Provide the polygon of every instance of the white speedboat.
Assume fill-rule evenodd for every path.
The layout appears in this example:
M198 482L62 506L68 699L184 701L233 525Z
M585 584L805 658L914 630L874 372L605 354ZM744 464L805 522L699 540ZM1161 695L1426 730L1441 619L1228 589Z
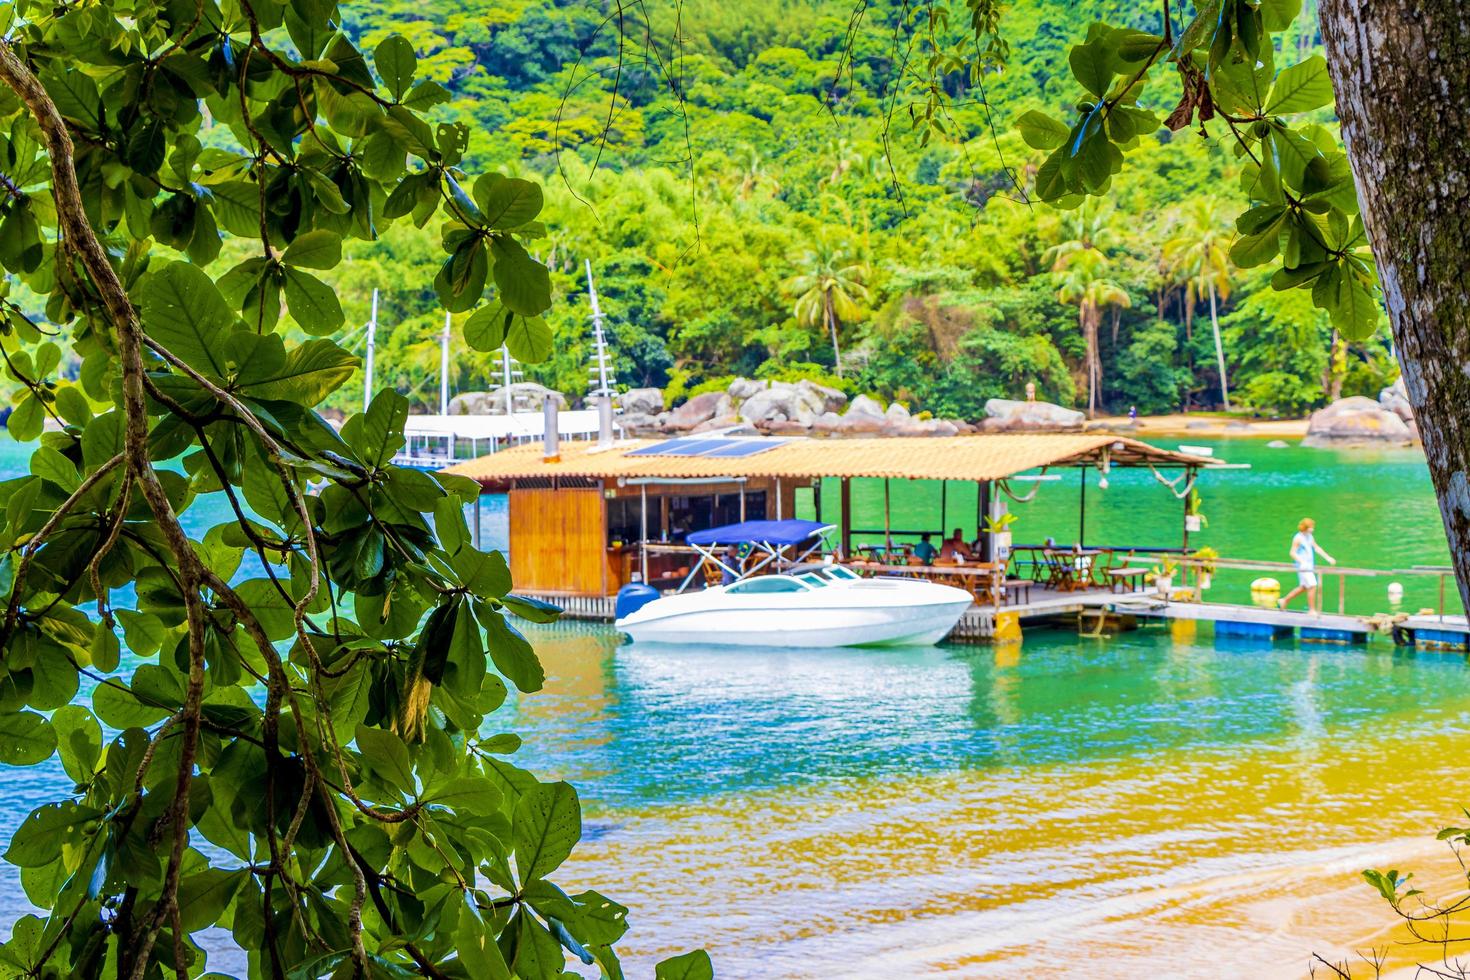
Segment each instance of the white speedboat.
M934 645L948 635L973 600L967 592L950 586L899 578L864 579L841 565L825 565L795 574L756 575L729 584L652 599L616 619L616 627L639 642L785 647Z

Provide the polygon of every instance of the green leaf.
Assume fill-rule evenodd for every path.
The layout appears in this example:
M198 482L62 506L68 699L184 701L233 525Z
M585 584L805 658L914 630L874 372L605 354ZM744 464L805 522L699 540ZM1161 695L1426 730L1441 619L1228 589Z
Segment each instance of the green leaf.
M1310 111L1333 103L1333 87L1325 58L1320 55L1315 55L1280 72L1273 87L1265 109L1266 115L1280 115Z
M363 765L388 784L400 790L405 796L413 797L417 791L412 766L406 745L396 734L382 729L359 725L356 730L355 737L357 748L362 754Z
M348 419L341 431L342 438L350 446L361 462L370 467L379 467L387 464L405 445L403 430L408 414L408 401L393 389L383 389L373 399L366 411Z
M308 333L323 334L333 332L343 324L345 318L335 290L317 278L296 268L287 267L284 274L284 288L288 310L299 325Z
M417 69L417 60L412 44L400 35L392 34L379 43L374 52L374 65L395 100L400 100L411 84Z
M1229 253L1231 261L1241 268L1250 268L1264 264L1279 254L1280 237L1277 231L1277 223L1266 226L1265 230L1257 234L1239 236L1232 245Z
M1333 324L1347 342L1362 342L1373 336L1380 323L1380 306L1374 291L1354 275L1344 272L1338 279L1335 290L1327 309Z
M92 706L101 721L112 728L121 729L151 725L166 718L171 712L167 708L156 706L149 701L145 702L129 689L116 683L103 683L95 688L92 697Z
M550 326L544 318L539 316L518 316L512 316L505 339L505 344L511 355L519 361L526 364L540 363L546 361L553 353L553 334Z
M35 712L23 711L14 713L0 714L0 764L14 766L28 766L40 763L50 758L57 748L57 737L50 721Z
M1094 95L1100 98L1106 94L1113 80L1112 58L1101 40L1094 40L1073 46L1069 54L1068 59L1074 75L1084 88Z
M42 403L32 394L28 393L16 406L7 419L6 426L12 437L18 442L32 442L39 438L44 428L45 412Z
M273 641L282 641L295 635L294 607L281 593L270 579L261 577L247 580L234 586L236 593L251 608L268 638Z
M1032 110L1023 114L1017 121L1016 126L1024 141L1031 147L1041 150L1052 150L1066 142L1070 130L1066 125L1036 110Z
M490 615L482 623L487 631L487 643L491 658L498 670L522 692L529 693L540 690L544 683L544 671L530 644L502 615Z
M549 875L566 860L581 837L581 813L576 791L566 782L540 783L522 795L514 810L512 835L516 864L523 884Z
M472 308L480 299L483 293L488 271L488 261L484 242L476 237L470 237L460 244L443 263L434 281L436 293L442 305L450 312L463 312ZM497 283L499 283L499 267L497 262Z
M1259 9L1262 15L1264 28L1267 32L1274 33L1283 31L1290 27L1302 10L1302 0L1261 0Z
M247 869L231 870L209 868L201 872L181 879L178 886L178 903L181 925L184 931L190 933L212 926L220 919L250 875Z
M48 803L30 812L15 832L3 860L20 867L41 867L57 859L65 846L80 844L89 826L100 819L102 811L71 801Z
M100 725L92 712L79 705L65 705L52 714L51 723L56 735L58 753L64 770L73 781L80 784L88 782L94 774L101 756L102 744L102 733Z
M517 178L508 178L498 174L487 174L477 179L473 187L473 196L488 226L493 229L501 230L519 227L536 218L542 209L544 201L542 189L538 183Z
M425 795L423 802L447 807L461 814L477 816L489 816L499 811L503 798L500 789L487 777L459 777Z
M353 376L361 363L359 358L327 339L313 339L305 342L288 353L283 364L276 370L254 374L242 372L238 379L240 391L259 399L290 401L313 407Z
M491 242L494 259L493 274L501 303L509 310L527 317L538 316L550 307L551 301L549 269L531 257L520 243L499 235Z
M285 250L281 256L281 261L289 266L322 270L334 268L342 261L341 236L335 232L326 230L314 230L298 236Z
M226 337L237 328L238 319L208 275L196 266L185 262L172 262L149 275L139 288L142 321L146 333L164 347L194 368L217 377L223 377L227 369L224 353Z
M481 306L464 322L463 333L466 342L472 349L487 353L498 351L505 343L508 321L513 315L500 304Z
M713 980L713 967L708 953L703 948L663 960L655 965L655 980Z
M548 623L556 621L561 615L561 608L553 604L539 599L511 594L507 594L502 601L505 607L522 618L535 623Z

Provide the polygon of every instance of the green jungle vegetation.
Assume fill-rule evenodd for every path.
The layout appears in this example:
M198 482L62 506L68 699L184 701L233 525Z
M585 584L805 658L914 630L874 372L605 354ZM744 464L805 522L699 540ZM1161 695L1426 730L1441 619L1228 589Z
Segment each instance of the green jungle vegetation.
M390 0L347 17L347 28L367 46L397 31L421 54L423 70L452 94L434 113L470 126L469 164L537 178L546 187L548 235L532 251L554 270L553 354L526 374L575 397L586 389L587 306L583 259L590 259L611 328L621 384L664 387L670 402L740 375L788 380L804 376L906 402L915 410L975 419L990 397L1017 397L1029 379L1043 398L1086 407L1090 335L1095 340L1098 408L1156 413L1222 404L1209 300L1213 290L1233 408L1297 416L1344 394L1375 394L1397 374L1384 337L1348 344L1304 293L1270 289L1270 270L1238 268L1229 255L1246 197L1229 133L1220 125L1144 134L1105 201L1062 212L1036 200L1035 175L1048 154L1029 145L1015 123L1031 109L1065 117L1079 94L1066 57L1094 21L1157 30L1157 12L1124 0L1017 0L1004 10L1005 61L974 79L955 69L942 76L942 111L925 121L927 59L954 56L943 40L930 46L898 3L872 3L855 29L847 0L704 0L629 8L620 32L614 9L579 1L485 0L441 6ZM442 259L436 236L404 222L373 243L354 243L334 280L350 324L366 321L372 288L382 289L377 375L427 408L437 393L441 315L430 285ZM456 348L452 391L478 390L498 385L498 354ZM1319 51L1312 9L1275 38L1294 61ZM951 44L966 38L969 26L960 14L940 30ZM1329 127L1331 106L1314 113Z

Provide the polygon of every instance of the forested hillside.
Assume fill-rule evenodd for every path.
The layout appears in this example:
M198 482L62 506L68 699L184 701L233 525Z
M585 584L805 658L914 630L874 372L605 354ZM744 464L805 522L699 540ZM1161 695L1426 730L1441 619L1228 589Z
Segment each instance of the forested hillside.
M1095 20L1157 29L1155 9L1125 0L1016 0L1000 25L1010 52L977 78L942 62L967 36L963 21L900 29L900 5L842 0L690 0L622 8L587 0L472 0L454 5L388 0L357 30L365 47L394 31L412 40L428 73L452 95L437 111L471 126L470 163L538 177L548 189L547 230L537 256L554 267L556 355L526 373L575 396L585 390L587 317L583 260L590 260L614 334L621 383L666 386L672 397L737 374L776 378L814 376L908 401L913 409L974 418L988 397L1017 395L1029 379L1046 399L1087 406L1087 337L1096 336L1098 408L1160 412L1222 402L1209 305L1215 294L1233 405L1271 414L1300 413L1341 394L1377 392L1394 370L1384 341L1345 346L1303 293L1273 293L1260 270L1241 272L1227 260L1240 202L1237 164L1221 131L1145 134L1106 206L1061 212L1027 199L1042 154L1025 143L1013 123L1027 109L1058 110L1077 95L1066 66L1067 51ZM374 245L356 248L338 285L350 323L366 320L372 288L382 290L378 374L424 404L437 390L439 320L431 286L444 254L430 235L400 220ZM459 347L454 389L493 387L497 357ZM1285 40L1294 61L1319 41L1310 25Z

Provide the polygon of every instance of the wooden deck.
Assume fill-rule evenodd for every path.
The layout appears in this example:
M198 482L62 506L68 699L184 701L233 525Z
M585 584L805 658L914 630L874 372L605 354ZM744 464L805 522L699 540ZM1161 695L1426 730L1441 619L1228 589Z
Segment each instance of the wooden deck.
M1013 617L1017 626L1052 619L1085 618L1089 610L1136 619L1181 620L1212 623L1216 636L1249 639L1297 638L1307 642L1362 644L1377 634L1399 645L1428 649L1470 652L1470 622L1463 616L1411 616L1395 624L1379 624L1367 617L1327 613L1316 615L1297 609L1280 610L1240 604L1169 601L1151 591L1117 593L1098 587L1060 593L1033 585L1027 601L998 606L976 603L963 615L949 639L957 641L988 641L1005 632L1004 617ZM522 593L562 606L565 620L612 622L616 596L591 597L526 592Z

